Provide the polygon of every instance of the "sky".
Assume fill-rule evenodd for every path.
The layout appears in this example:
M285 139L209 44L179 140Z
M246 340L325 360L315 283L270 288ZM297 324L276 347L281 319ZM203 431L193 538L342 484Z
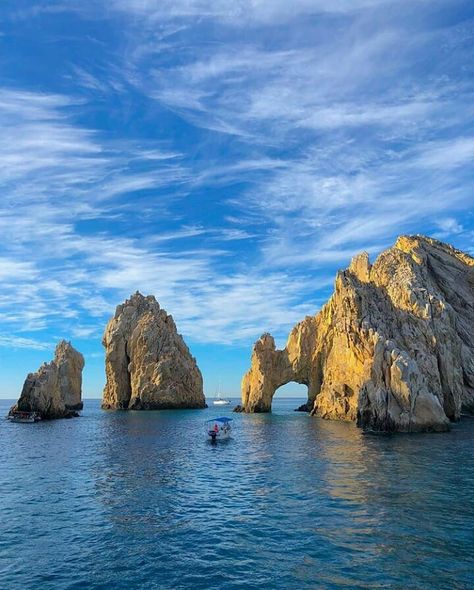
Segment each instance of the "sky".
M224 394L237 396L255 339L268 330L282 347L292 326L306 315L316 313L331 293L336 271L347 266L352 256L365 249L373 258L404 232L434 236L472 254L474 247L474 4L459 0L99 0L2 0L0 7L0 374L0 397L17 398L27 373L53 357L55 344L64 337L85 355L83 397L100 397L104 383L103 331L117 304L137 290L154 296L173 317L203 372L206 394L213 395L220 380Z

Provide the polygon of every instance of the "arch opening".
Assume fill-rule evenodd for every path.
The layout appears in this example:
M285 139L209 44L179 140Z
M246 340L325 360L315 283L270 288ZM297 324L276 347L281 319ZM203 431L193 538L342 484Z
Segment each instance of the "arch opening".
M275 403L278 405L282 403L290 405L296 411L309 411L310 409L309 388L307 384L294 381L289 381L276 389L272 397L272 409Z

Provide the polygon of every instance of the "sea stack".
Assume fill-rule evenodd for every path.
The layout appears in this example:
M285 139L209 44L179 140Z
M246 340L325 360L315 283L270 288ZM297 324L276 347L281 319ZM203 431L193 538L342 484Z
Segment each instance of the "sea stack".
M56 347L54 360L41 366L37 372L28 374L23 386L21 395L17 403L9 411L35 412L44 419L52 419L69 417L77 415L76 411L82 409L83 405L81 397L82 379L82 372L84 365L84 359L81 353L74 349L70 342L63 340Z
M173 318L162 309L154 296L144 296L137 291L133 296L117 307L114 317L109 321L102 340L106 351L106 383L103 394L102 409L153 410L157 409L202 408L206 407L201 373L182 337L177 331Z
M379 431L446 431L451 421L459 420L462 411L474 410L474 258L437 240L421 236L401 236L394 246L381 253L372 266L366 253L355 256L348 269L337 273L334 293L317 315L308 317L294 327L283 350L276 350L273 338L267 333L258 340L253 350L251 368L243 378L241 412L270 412L273 394L278 387L291 381L308 385L308 407L312 414L325 418L356 421L363 429Z

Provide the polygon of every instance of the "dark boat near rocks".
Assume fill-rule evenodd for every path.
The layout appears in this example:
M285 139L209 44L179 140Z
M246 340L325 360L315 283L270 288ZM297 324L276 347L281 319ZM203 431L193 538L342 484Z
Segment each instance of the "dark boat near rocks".
M36 412L16 411L12 411L7 415L7 419L12 422L25 423L34 423L42 420L41 416Z

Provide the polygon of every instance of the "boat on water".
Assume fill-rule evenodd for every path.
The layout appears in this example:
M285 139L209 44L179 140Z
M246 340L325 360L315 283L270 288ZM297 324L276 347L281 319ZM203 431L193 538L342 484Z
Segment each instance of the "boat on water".
M11 422L22 423L34 423L39 421L43 418L36 412L16 411L11 411L7 417Z
M216 395L212 403L213 403L214 406L228 406L230 403L230 399L227 399L221 395L221 383L219 380L219 386L216 392Z
M222 406L231 404L230 400L224 398L223 399L219 393L213 401L213 405L218 405Z
M206 430L207 435L211 442L216 442L219 440L224 440L230 438L232 429L231 425L232 419L227 417L220 417L208 420L205 424Z
M213 405L217 405L221 406L228 405L231 403L228 399L222 397L221 392L221 386L219 381L219 387L216 393L215 398L213 401Z

